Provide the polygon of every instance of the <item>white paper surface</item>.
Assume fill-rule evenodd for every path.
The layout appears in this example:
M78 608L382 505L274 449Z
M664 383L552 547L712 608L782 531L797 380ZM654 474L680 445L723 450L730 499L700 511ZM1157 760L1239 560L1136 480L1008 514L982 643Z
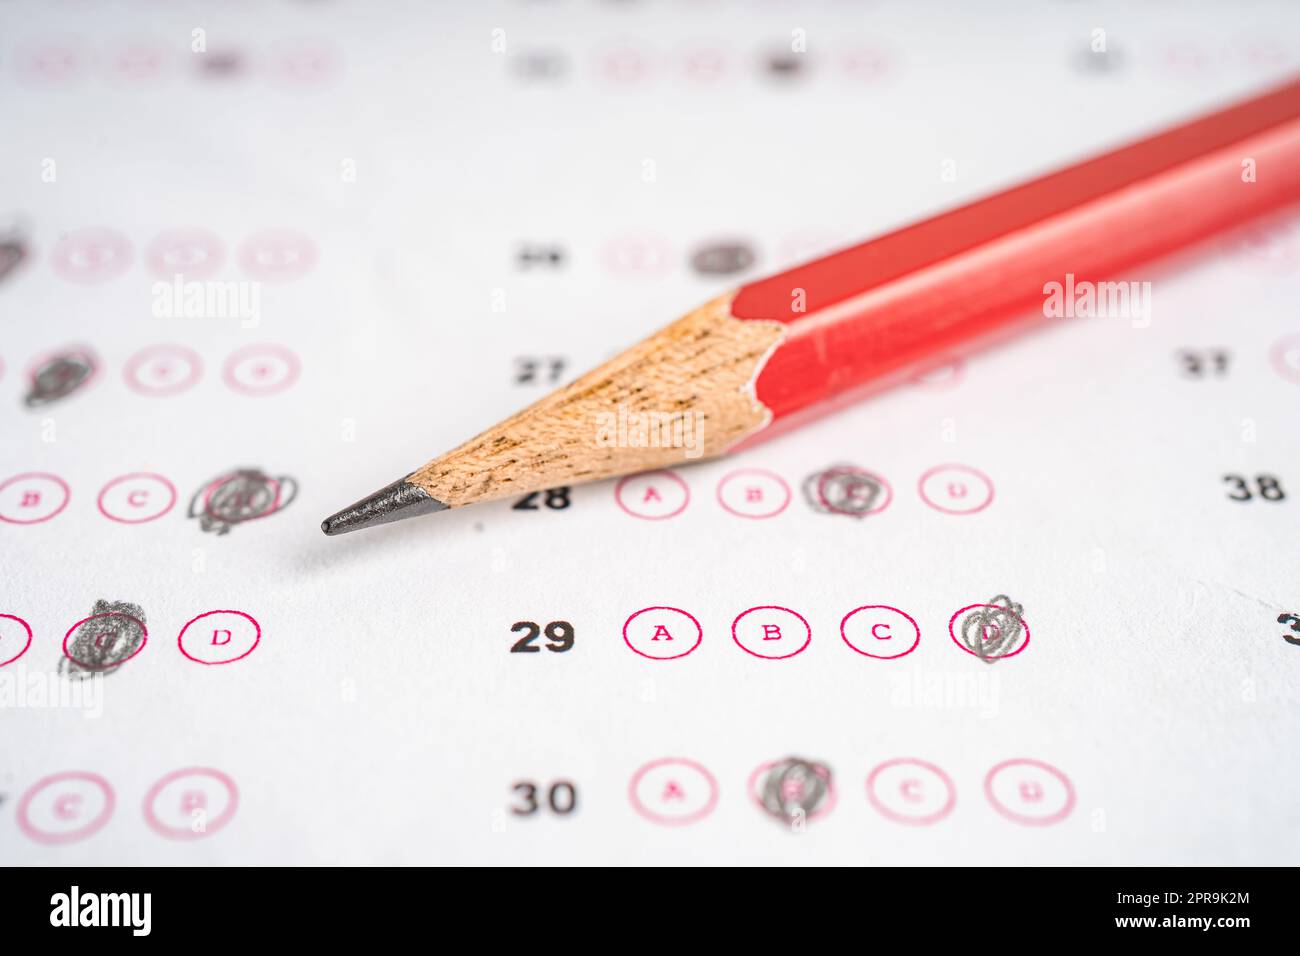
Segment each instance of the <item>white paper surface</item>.
M880 232L1278 81L1296 67L1300 12L1286 5L1014 5L653 3L57 5L9 2L0 9L0 207L33 255L0 282L0 480L37 471L67 483L67 507L39 524L0 523L0 610L31 626L31 647L0 669L0 855L10 863L1295 863L1300 846L1295 745L1300 654L1279 616L1300 613L1297 551L1300 235L1295 219L1217 245L1186 270L1153 269L1150 320L1078 319L966 361L954 378L905 387L731 459L675 469L690 502L674 517L644 521L619 506L613 481L572 489L569 507L516 510L504 501L332 540L319 520L547 392L553 356L565 381L726 288L839 243ZM258 316L157 317L158 238L180 229L215 236L210 281L256 283ZM148 643L118 670L88 683L59 675L65 636L103 600L140 607ZM1032 639L1017 656L985 664L949 638L949 618L1001 594L1021 605ZM186 515L195 494L241 468L269 475L287 505L221 533ZM752 773L789 757L823 764L834 792L808 821L777 821L757 805ZM843 462L871 471L893 489L888 508L863 518L816 512L802 492L806 477ZM921 630L915 651L889 661L854 653L839 631L848 612L877 604L905 611ZM754 606L787 607L807 620L812 637L796 656L765 661L736 646L731 622ZM653 606L682 608L701 625L699 647L671 661L646 660L623 641L624 621ZM25 407L30 363L76 345L98 356L97 378L60 401ZM101 514L100 493L118 477L143 473L165 477L177 501L157 519L124 525ZM917 486L931 469L954 463L987 475L993 499L978 513L949 514L928 505ZM785 510L762 521L730 513L717 489L736 469L762 469L791 489ZM737 275L701 277L689 265L697 248L725 240L749 246L757 261ZM107 508L131 519L166 504L165 483L135 478L103 493ZM516 622L572 624L572 650L510 654ZM0 511L23 520L52 507L55 485L24 479L0 489ZM90 228L112 230L120 269L80 245ZM563 58L556 79L528 79L521 64L546 52ZM256 621L261 640L237 662L202 665L252 641L245 617L201 614L238 610ZM236 51L244 58L234 74L203 77L204 59ZM23 646L22 626L0 618L0 661ZM763 63L772 51L804 64L802 75L772 77ZM258 235L302 236L296 266ZM538 362L540 382L517 384L520 359ZM1275 477L1285 498L1264 497L1257 476ZM74 684L98 696L53 706ZM1108 67L1090 49L1104 29Z

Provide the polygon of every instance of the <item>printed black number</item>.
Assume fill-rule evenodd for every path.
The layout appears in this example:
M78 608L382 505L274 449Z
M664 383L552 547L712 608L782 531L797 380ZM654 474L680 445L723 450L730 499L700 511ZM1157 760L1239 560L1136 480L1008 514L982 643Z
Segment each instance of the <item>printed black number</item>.
M1293 614L1281 613L1277 619L1277 624L1290 624L1290 630L1300 636L1300 616ZM1300 646L1300 637L1292 636L1288 634L1282 634L1284 640L1293 645Z
M569 781L561 780L552 783L546 792L546 806L556 815L563 816L573 813L577 806L576 786ZM521 802L511 807L511 812L518 816L531 816L542 810L542 805L538 798L539 786L531 781L522 781L513 785L513 792L520 796Z
M1226 496L1231 500L1245 502L1258 497L1268 501L1283 501L1286 496L1278 478L1265 474L1255 475L1254 480L1254 489L1252 493L1251 480L1244 476L1233 474L1223 475L1223 481L1231 486L1231 490Z
M566 358L555 356L547 357L520 357L515 359L515 383L521 385L545 383L553 384L559 382L567 363Z
M540 506L536 503L538 498L544 495L543 501L546 508L553 510L560 510L570 507L570 490L567 485L544 492L533 492L523 497L512 506L512 510L539 510Z
M1284 500L1285 494L1282 489L1279 480L1272 476L1264 475L1256 476L1256 480L1259 496L1270 501L1277 501Z
M576 809L577 803L576 787L568 781L558 781L552 785L548 791L548 804L551 810L558 815L566 815L571 813Z
M536 623L522 621L514 624L511 629L512 634L522 631L526 634L511 646L511 653L539 653L541 648L532 646L532 642L540 635L540 629Z
M527 270L536 267L557 269L563 266L565 259L565 253L563 247L553 244L544 244L531 243L521 245L518 249L516 255L516 262L519 268Z
M532 644L543 633L547 639L545 648L556 653L568 652L574 645L575 635L573 625L566 621L554 621L547 624L543 630L537 623L530 621L521 621L514 624L511 629L512 634L523 631L524 635L511 648L511 653L539 653L541 648Z
M1230 353L1222 349L1199 350L1183 349L1177 353L1181 360L1185 376L1192 378L1205 378L1210 376L1223 377L1227 374Z
M574 646L574 630L572 624L566 621L554 621L546 625L544 633L548 640L546 646L548 650L558 653L566 652Z
M537 812L539 805L537 799L537 788L535 784L528 782L520 782L513 785L513 792L520 795L523 801L522 805L517 804L511 807L511 812L516 815L527 816Z

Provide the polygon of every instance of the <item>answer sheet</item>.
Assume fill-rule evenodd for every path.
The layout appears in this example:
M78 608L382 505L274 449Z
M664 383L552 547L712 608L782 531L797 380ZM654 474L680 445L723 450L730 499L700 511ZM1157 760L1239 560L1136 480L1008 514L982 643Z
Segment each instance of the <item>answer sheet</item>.
M1081 290L1063 288L1043 331L926 369L902 387L727 459L456 510L333 539L319 522L735 285L969 200L1279 83L1300 67L1300 9L1290 4L624 2L59 4L14 1L0 6L0 324L0 859L13 864L1295 864L1300 850L1300 551L1300 219L1289 213L1125 280L1118 315L1076 315Z

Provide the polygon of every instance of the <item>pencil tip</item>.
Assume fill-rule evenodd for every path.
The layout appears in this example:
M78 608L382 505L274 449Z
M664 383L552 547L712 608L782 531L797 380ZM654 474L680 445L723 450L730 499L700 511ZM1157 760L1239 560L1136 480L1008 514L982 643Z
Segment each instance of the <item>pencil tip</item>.
M322 531L329 537L377 525L401 520L446 509L447 505L431 496L419 486L402 479L382 489L327 518L321 525Z

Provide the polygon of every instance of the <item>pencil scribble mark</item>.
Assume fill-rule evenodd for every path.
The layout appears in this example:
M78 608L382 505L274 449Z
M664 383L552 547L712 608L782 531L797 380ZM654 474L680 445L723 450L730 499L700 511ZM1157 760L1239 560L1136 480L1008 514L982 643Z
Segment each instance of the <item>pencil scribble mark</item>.
M113 673L140 649L147 636L144 610L137 604L99 599L93 606L91 616L79 624L74 632L65 639L63 656L58 667L60 675L78 680Z
M875 476L855 466L847 464L838 464L808 476L802 485L804 496L811 508L821 513L846 515L861 519L875 508L882 494L883 486Z
M547 50L528 51L513 58L512 65L516 75L525 80L552 81L561 79L568 70L567 60L562 52Z
M701 275L731 275L749 268L755 263L755 254L750 246L741 242L720 242L699 249L691 256L691 265L694 271Z
M89 352L79 349L72 349L47 358L32 372L30 386L24 400L27 407L33 408L49 404L70 395L91 379L96 369L95 359Z
M516 261L519 269L528 269L537 266L555 269L563 267L565 260L565 253L563 247L555 244L528 243L520 245L516 254Z
M769 75L783 79L800 76L803 72L805 67L804 57L798 54L779 51L771 54L767 57L765 65Z
M1295 614L1283 613L1277 617L1277 624L1290 624L1290 630L1296 634L1300 635L1300 617ZM1290 644L1300 646L1300 636L1293 636L1286 634L1282 634L1283 639Z
M199 71L206 76L220 78L237 75L242 71L244 64L244 58L238 51L232 50L206 52L202 57L197 58Z
M6 279L27 258L27 249L20 239L13 237L0 238L0 281Z
M790 757L770 765L761 781L757 796L764 810L774 818L786 823L806 821L824 807L830 794L831 772L827 765L795 757Z
M189 508L189 517L198 519L202 531L226 535L234 525L268 516L287 507L296 496L298 486L295 480L286 476L273 477L256 468L239 468L221 475L204 486L194 495Z
M973 610L960 622L960 640L965 647L986 663L991 664L1013 652L1019 645L1026 631L1022 605L1014 603L1007 595L997 595L986 604Z

